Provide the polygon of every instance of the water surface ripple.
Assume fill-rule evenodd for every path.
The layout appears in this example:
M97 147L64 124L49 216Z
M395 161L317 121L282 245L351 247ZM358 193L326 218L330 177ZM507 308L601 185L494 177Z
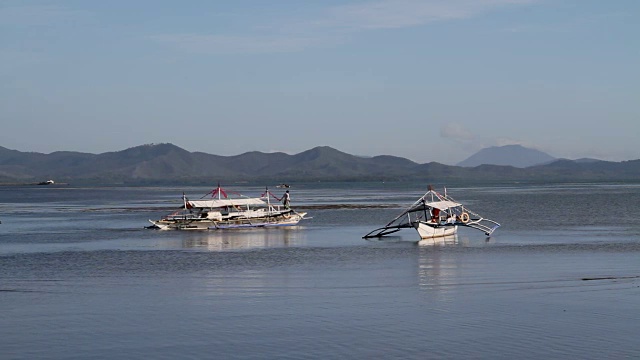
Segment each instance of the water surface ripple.
M140 359L211 358L234 359L323 359L327 358L444 359L565 359L640 358L640 266L639 187L635 185L601 185L527 186L446 189L458 200L503 225L491 238L464 228L452 239L418 241L412 230L381 240L363 240L360 236L388 221L424 192L424 184L346 184L310 184L291 187L293 204L306 209L313 218L292 229L248 229L235 232L166 232L144 229L148 222L177 207L183 190L189 194L207 193L208 188L84 188L0 187L0 305L3 310L0 343L3 359ZM239 192L259 192L262 188L246 186Z

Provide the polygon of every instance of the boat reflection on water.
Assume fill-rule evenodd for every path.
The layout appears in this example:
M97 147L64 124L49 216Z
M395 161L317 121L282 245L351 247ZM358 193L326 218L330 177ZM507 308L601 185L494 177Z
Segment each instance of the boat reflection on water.
M295 226L293 227L271 228L252 228L237 230L223 230L203 232L188 232L188 236L183 241L183 247L190 249L198 249L212 251L239 250L244 249L267 248L273 248L303 245L306 241L305 233L302 228Z
M418 267L417 272L419 287L427 294L446 308L453 296L453 291L459 275L460 257L447 251L441 251L441 247L452 247L459 246L458 234L444 237L420 240L418 243L419 247Z
M418 246L445 246L458 245L458 234L441 237L422 239L418 241Z
M425 239L418 241L418 250L417 279L420 289L442 305L444 310L451 310L446 307L455 299L456 295L459 290L461 273L464 269L469 267L468 262L465 263L464 257L460 255L460 252L452 248L461 248L480 247L485 245L490 242L490 237L481 242L464 235L457 234L455 235L437 238Z

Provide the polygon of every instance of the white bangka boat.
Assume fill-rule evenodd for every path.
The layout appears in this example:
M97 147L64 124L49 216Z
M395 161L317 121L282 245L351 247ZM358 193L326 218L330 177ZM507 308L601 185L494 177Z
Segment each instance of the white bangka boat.
M486 219L457 202L445 194L441 195L429 186L428 191L412 205L386 225L368 233L363 238L369 238L380 237L391 234L406 228L412 228L416 229L421 239L437 238L456 234L459 226L467 227L483 231L488 237L501 225L493 220Z
M273 205L270 201L270 196L280 200L267 189L261 197L252 198L241 196L231 198L219 185L216 189L206 195L212 194L212 199L189 200L183 193L183 207L179 210L158 220L149 220L153 225L149 227L164 230L208 230L259 227L294 226L306 216L306 212L297 212L287 206Z

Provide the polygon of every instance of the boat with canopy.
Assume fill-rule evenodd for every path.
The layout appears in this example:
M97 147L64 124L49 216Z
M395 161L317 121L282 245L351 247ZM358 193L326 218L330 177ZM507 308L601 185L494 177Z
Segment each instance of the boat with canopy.
M183 206L177 211L158 220L149 220L153 225L148 228L166 230L207 230L263 227L294 226L306 216L306 212L298 212L288 207L288 202L284 205L272 204L270 198L272 197L280 201L281 199L272 194L267 188L261 196L252 198L234 192L235 196L229 196L225 190L219 184L217 188L206 194L200 200L189 200L183 192ZM205 199L210 193L212 198Z
M482 231L489 237L501 225L497 222L487 219L472 211L446 194L446 188L444 195L436 192L430 184L427 192L409 207L383 227L374 230L363 236L364 239L386 236L406 228L413 228L417 231L421 239L437 238L456 234L459 226L467 227Z

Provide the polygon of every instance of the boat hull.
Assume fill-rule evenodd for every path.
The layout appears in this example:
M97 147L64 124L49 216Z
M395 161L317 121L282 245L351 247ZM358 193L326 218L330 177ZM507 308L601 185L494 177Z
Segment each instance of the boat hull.
M424 222L415 222L414 226L418 233L421 239L426 239L435 238L453 235L457 234L457 226L449 224L445 225L440 225L432 224Z
M155 227L161 230L208 230L231 229L263 227L293 226L303 219L306 213L293 213L274 216L267 216L248 218L244 217L240 217L232 219L219 220L201 219L177 219L150 221Z
M171 219L169 220L165 219L160 220L148 220L153 224L155 228L162 230L206 230L213 224L213 220L193 220Z
M262 227L268 227L291 226L297 225L304 217L307 213L297 213L293 214L280 215L276 217L243 218L225 221L215 221L209 228L210 230L231 229L243 228Z

